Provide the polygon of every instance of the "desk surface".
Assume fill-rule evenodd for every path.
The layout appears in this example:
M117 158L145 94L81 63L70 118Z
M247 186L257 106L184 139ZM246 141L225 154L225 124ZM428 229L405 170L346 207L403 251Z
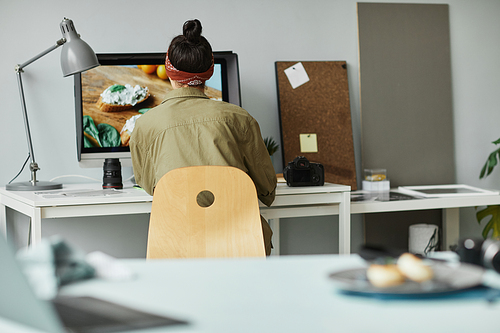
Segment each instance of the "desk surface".
M364 262L357 256L346 257L333 255L315 256L288 256L266 259L207 259L142 261L138 260L128 260L123 262L137 273L137 278L131 281L116 283L94 280L64 287L63 293L77 295L89 294L135 306L162 314L174 316L188 320L191 324L186 327L172 327L164 332L365 332L490 332L498 332L498 317L500 313L500 302L488 303L485 299L448 297L423 300L385 300L340 294L328 277L331 272L363 266Z
M66 184L62 190L42 191L33 192L29 191L7 191L4 187L0 188L0 194L7 198L14 198L19 201L35 207L45 207L80 204L117 203L144 202L152 202L152 196L148 195L144 190L133 188L131 184L125 185L124 189L113 194L97 193L102 190L101 184L94 183L86 184ZM465 196L415 199L383 202L379 201L373 201L351 202L351 213L367 213L391 211L399 211L425 209L436 209L500 204L500 195L472 195ZM336 193L350 191L349 186L328 183L323 186L297 187L289 187L283 183L279 183L276 190L276 196L322 193ZM68 196L56 195L58 193L68 193Z
M63 189L46 191L7 191L4 187L0 188L0 194L5 197L14 199L35 207L45 207L71 205L79 204L82 205L86 204L144 202L151 202L153 198L142 189L132 187L132 184L125 184L123 190L103 190L101 184L97 183L87 183L85 184L65 184ZM276 191L277 196L301 194L328 193L345 192L350 190L349 186L327 183L323 186L293 187L289 187L283 183L278 183Z
M0 195L11 198L35 207L45 207L71 205L80 204L119 203L142 202L152 202L152 197L143 190L137 188L133 188L131 184L125 185L123 190L102 189L102 184L96 183L87 183L83 184L64 184L63 189L46 191L7 191L4 187L0 188Z
M102 189L102 185L97 183L89 183L85 184L65 184L62 190L40 191L8 191L4 188L0 188L0 231L6 232L6 207L13 209L31 218L31 243L35 244L41 240L42 219L46 218L81 217L150 213L153 198L141 189L134 188L131 183L126 184L122 190ZM350 229L349 198L350 186L331 184L327 183L323 186L289 187L283 183L278 183L275 200L270 208L260 203L261 213L271 219L293 216L311 216L311 211L317 215L318 211L314 208L329 206L334 206L337 211L320 212L324 215L336 214L340 216L339 233L339 253L349 253ZM279 243L277 239L280 232L276 232L275 244ZM300 209L290 212L291 207Z
M405 200L385 201L351 201L351 214L364 213L391 212L398 211L420 210L435 209L439 209L480 206L493 205L500 204L500 195L495 194L491 195L468 195L456 196L440 197L418 198Z

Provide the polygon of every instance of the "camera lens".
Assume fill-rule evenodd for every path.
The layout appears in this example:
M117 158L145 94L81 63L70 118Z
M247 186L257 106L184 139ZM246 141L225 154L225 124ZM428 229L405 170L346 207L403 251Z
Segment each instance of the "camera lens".
M104 160L103 169L103 183L102 188L116 188L121 189L123 188L121 170L121 164L118 158L108 158Z
M483 263L484 267L488 268L493 269L498 272L500 272L500 241L494 241L489 239L484 241L483 246Z
M496 252L496 253L491 260L491 266L495 271L500 273L500 252Z

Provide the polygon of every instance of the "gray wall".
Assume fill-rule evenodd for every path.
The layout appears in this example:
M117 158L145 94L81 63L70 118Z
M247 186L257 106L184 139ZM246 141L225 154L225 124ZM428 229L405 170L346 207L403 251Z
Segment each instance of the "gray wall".
M360 157L360 129L356 0L313 0L309 1L287 0L237 2L228 0L217 1L195 0L187 2L158 0L154 1L86 1L72 2L59 0L37 1L0 1L0 40L3 50L0 54L0 91L2 120L0 124L1 145L0 184L5 184L17 173L27 155L27 151L14 69L15 64L23 62L50 46L61 36L58 25L64 16L72 18L79 33L98 52L164 51L172 37L180 33L183 21L198 17L204 25L204 32L215 50L232 50L239 54L242 98L243 105L260 123L263 136L279 137L279 131L274 66L275 60L346 60L348 67L355 150L359 175ZM491 142L500 136L499 126L500 118L498 95L500 84L500 41L500 1L477 0L425 1L412 0L411 3L449 3L450 19L455 155L457 182L488 188L500 188L500 170L484 180L477 179L480 169L490 151L494 148ZM58 50L27 67L24 79L36 158L41 167L39 177L45 181L63 175L81 175L99 179L102 171L98 169L79 169L76 158L73 82L71 78L62 78L58 62ZM116 256L140 256L139 249L132 254L122 249L124 240L116 231L119 226L140 223L142 227L130 229L126 249L136 246L129 241L137 239L137 249L142 248L144 226L148 218L133 216L71 221L65 220L50 221L52 232L63 231L90 249L101 246ZM290 223L282 223L282 230L289 253L302 252L328 252L330 245L316 246L317 233L303 234L297 218ZM479 234L471 208L462 211L462 231L467 234ZM96 243L75 230L87 223L96 227L95 237L104 239ZM330 218L311 219L317 230L332 231ZM103 236L97 232L98 225L109 223L116 227ZM86 180L71 176L62 182L81 182ZM277 171L281 171L280 158L275 158ZM75 224L74 230L68 230L62 224ZM296 239L302 241L298 250L293 248ZM355 241L362 240L362 233L358 230ZM131 169L125 169L124 178L132 174ZM20 176L23 181L30 176L25 172ZM23 218L14 215L15 220L22 224Z

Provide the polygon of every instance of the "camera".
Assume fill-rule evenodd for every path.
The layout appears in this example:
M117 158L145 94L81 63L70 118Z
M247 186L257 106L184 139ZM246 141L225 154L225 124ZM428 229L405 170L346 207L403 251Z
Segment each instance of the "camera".
M119 159L115 158L106 158L103 165L103 186L102 184L103 189L111 188L122 189L123 187L122 181L121 166Z
M496 240L488 239L485 240L472 238L466 238L468 239L461 240L458 245L457 250L461 262L464 262L478 265L489 269L493 269L500 273L500 241Z
M318 163L312 163L308 161L308 159L303 156L297 156L293 161L288 163L283 172L283 175L286 181L288 186L294 187L303 186L320 186L324 185L324 168L322 164Z

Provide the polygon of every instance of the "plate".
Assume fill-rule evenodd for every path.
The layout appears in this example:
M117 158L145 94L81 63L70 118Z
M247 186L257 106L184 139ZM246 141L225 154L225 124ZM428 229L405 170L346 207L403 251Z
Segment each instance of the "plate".
M481 285L484 272L483 268L474 265L461 263L454 263L450 264L442 262L433 262L429 265L433 268L434 275L433 279L422 283L419 283L408 280L402 284L393 287L381 288L373 286L368 280L366 276L367 268L361 268L345 270L333 273L329 276L338 286L343 291L367 294L404 295L415 295L444 293L472 288Z

